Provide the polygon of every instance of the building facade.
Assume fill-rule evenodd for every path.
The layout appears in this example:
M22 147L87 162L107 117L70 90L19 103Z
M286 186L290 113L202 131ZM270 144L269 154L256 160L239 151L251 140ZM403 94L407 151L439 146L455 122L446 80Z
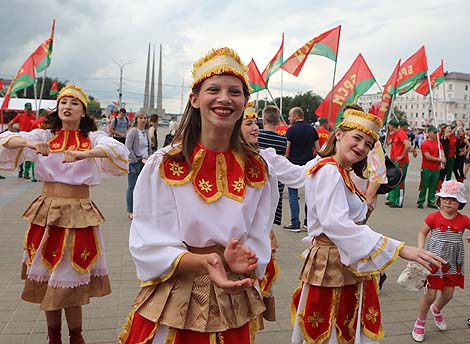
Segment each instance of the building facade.
M436 113L437 123L434 120L430 95L425 97L413 90L401 96L397 96L394 101L393 106L404 112L411 127L422 128L429 125L437 126L441 123L449 123L454 121L466 128L470 128L470 74L466 73L449 72L445 74L445 81L438 85L433 91L434 99L433 97L434 108ZM372 104L381 101L381 93L367 94L360 97L358 103L366 110L370 108Z

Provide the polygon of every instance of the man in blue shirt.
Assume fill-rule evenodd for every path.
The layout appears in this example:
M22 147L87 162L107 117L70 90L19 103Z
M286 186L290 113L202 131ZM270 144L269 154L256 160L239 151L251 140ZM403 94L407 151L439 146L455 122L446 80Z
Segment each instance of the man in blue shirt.
M314 158L315 152L320 149L318 141L318 134L314 127L304 121L304 111L299 107L290 108L289 115L289 121L291 125L286 133L287 143L286 157L295 165L304 165L309 161ZM300 232L299 208L298 195L298 189L288 188L290 211L291 209L291 223L284 226L284 229L294 232ZM305 212L304 229L306 229L307 219L307 212L305 207Z

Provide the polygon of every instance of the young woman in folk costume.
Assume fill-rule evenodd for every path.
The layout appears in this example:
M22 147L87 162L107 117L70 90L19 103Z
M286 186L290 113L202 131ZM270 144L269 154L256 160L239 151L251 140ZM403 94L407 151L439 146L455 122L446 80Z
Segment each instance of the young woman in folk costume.
M49 343L61 343L61 313L64 308L69 329L70 343L85 343L81 334L82 318L82 305L89 303L90 297L107 295L111 292L101 235L99 225L105 221L97 206L89 199L89 188L100 184L100 172L116 175L127 174L127 161L128 151L124 145L109 137L104 132L96 131L95 121L86 114L88 96L79 86L69 85L60 90L57 100L57 109L47 117L47 129L36 129L29 132L14 133L6 132L0 135L0 168L14 170L24 159L36 162L36 175L44 184L41 195L33 201L22 217L31 223L25 238L24 255L22 277L26 280L21 299L40 304L40 308L45 311L48 333Z
M304 284L293 294L294 327L292 343L368 343L376 341L383 337L380 308L376 282L370 275L380 273L399 256L405 259L414 260L429 268L430 264L439 265L445 261L426 250L408 246L374 231L368 226L360 223L366 219L367 207L366 199L357 189L350 176L350 171L354 170L360 177L367 163L367 156L378 138L378 131L382 123L378 117L358 110L349 109L344 112L344 118L319 154L323 159L311 161L305 187L305 194L308 211L308 236L304 239L312 243L301 273L301 280Z
M142 288L135 301L132 310L119 338L121 343L226 343L253 343L259 319L265 308L259 291L252 282L262 277L271 255L269 235L278 197L277 184L272 172L256 151L243 140L240 131L244 111L249 95L246 69L235 52L227 47L212 51L194 64L192 91L173 144L158 151L149 158L142 171L135 187L134 216L130 232L130 252L134 260Z

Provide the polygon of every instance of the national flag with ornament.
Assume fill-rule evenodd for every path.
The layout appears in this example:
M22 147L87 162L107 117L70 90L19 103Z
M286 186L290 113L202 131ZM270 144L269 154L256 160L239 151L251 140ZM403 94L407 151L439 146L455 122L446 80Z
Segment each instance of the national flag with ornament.
M284 38L284 34L282 34L282 38L281 45L275 56L272 59L265 68L263 72L262 71L262 76L264 80L266 85L268 85L269 78L276 72L280 69L283 63L283 56Z
M55 18L52 25L51 35L48 39L43 42L31 55L34 61L34 64L38 73L44 70L49 66L51 62L53 43L55 24Z
M391 103L396 90L397 81L400 65L401 60L398 61L395 67L384 88L381 101L376 113L375 114L379 117L386 123L386 118L389 112Z
M360 53L350 68L343 77L328 94L316 110L315 113L320 117L329 119L330 127L335 128L342 118L342 113L345 106L353 103L357 103L358 98L370 89L370 88L376 81L363 56ZM331 105L331 113L330 110L330 103Z
M49 93L51 96L57 94L58 92L58 82L56 78L55 80L54 80Z
M443 60L441 60L441 64L437 68L430 76L431 85L432 89L433 89L443 82L445 77L444 74L444 67ZM418 93L424 95L422 96L426 96L428 95L430 90L429 88L429 84L427 78L414 90Z
M255 93L267 88L267 86L253 58L252 58L250 62L247 67L248 67L248 69L247 73L251 90L250 89L250 93Z
M12 81L8 89L1 107L1 109L8 109L9 100L11 96L16 94L17 92L26 88L34 84L35 80L34 61L31 55L24 63L15 76Z
M401 64L398 76L397 83L396 92L402 95L410 91L420 82L425 78L428 69L426 53L424 44L420 49L403 63Z
M324 56L336 62L337 57L341 27L340 25L312 39L294 52L284 63L281 68L291 74L297 77L305 63L309 54Z

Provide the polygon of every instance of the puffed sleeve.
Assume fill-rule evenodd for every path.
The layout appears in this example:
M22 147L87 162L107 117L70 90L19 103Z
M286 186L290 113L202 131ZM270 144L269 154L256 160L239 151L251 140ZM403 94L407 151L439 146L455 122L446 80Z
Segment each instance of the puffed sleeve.
M38 155L32 149L26 148L19 148L11 149L4 147L12 138L17 137L21 137L27 140L40 141L46 141L47 139L48 131L41 129L35 129L29 132L19 132L19 133L7 131L0 134L0 169L7 170L14 170L18 168L19 164L25 161L36 161Z
M294 188L300 188L305 185L306 175L306 166L301 166L292 164L288 159L281 155L278 155L274 149L275 148L268 148L260 150L260 154L267 162L272 168L278 180L282 183L289 187Z
M335 165L326 165L316 172L315 176L308 176L306 184L306 193L308 208L316 211L323 232L338 248L342 263L347 266L357 275L362 275L380 272L395 260L404 244L374 231L369 226L356 224L350 217L350 206L346 195L350 192L345 185L340 174Z
M258 257L258 266L255 272L256 277L259 279L263 277L267 265L271 258L271 245L270 234L279 197L277 179L271 167L269 170L269 175L267 183L263 186L261 191L262 193L257 206L256 207L256 212L245 244L254 251L255 251Z
M89 133L93 148L97 148L105 152L107 158L103 159L95 159L101 169L104 173L118 176L128 173L128 160L129 152L125 145L110 137L104 131L98 131Z
M175 270L182 256L188 251L183 242L179 228L176 204L171 185L166 184L159 174L159 166L162 160L163 152L159 151L150 157L141 172L134 189L134 217L130 228L129 245L130 252L136 266L137 276L145 285L161 282L171 277Z

